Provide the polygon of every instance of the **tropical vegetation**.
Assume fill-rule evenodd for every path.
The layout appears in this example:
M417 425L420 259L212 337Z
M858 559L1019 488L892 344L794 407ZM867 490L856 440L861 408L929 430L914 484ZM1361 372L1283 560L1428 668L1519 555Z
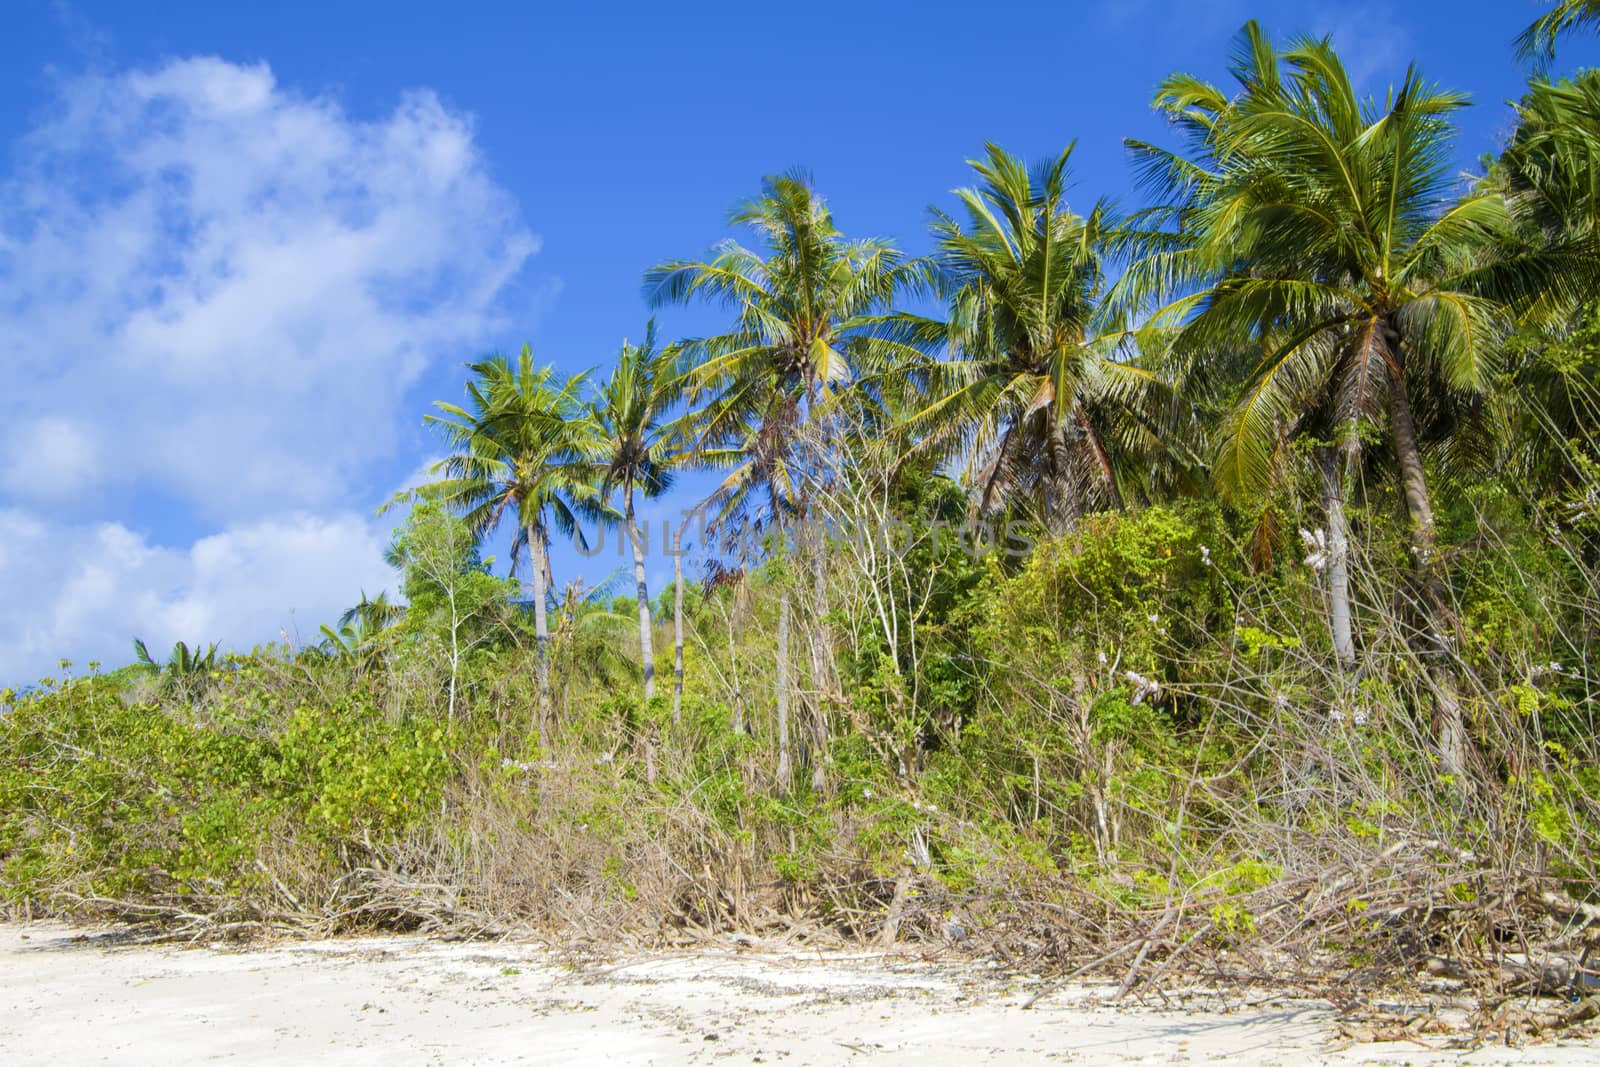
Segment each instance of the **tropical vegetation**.
M747 238L643 271L646 304L709 306L725 329L664 342L653 323L606 368L569 375L523 351L470 362L465 397L426 416L446 450L430 481L394 502L400 599L363 597L319 642L222 655L179 644L168 661L58 677L5 697L0 727L0 890L15 910L90 910L204 929L545 928L576 937L631 931L666 941L733 931L790 938L954 942L1019 963L1117 969L1125 985L1192 967L1247 979L1274 972L1337 1001L1433 974L1499 1003L1515 991L1579 996L1594 985L1586 932L1600 915L1600 107L1600 74L1546 75L1563 34L1600 25L1600 7L1562 2L1515 46L1541 58L1505 142L1469 176L1458 170L1455 117L1468 100L1412 71L1380 95L1361 93L1328 39L1271 40L1252 22L1239 35L1225 85L1175 73L1154 92L1169 138L1130 142L1131 192L1073 207L1070 148L1034 164L986 144L951 204L933 207L928 257L846 233L807 174L774 175L728 219ZM553 537L585 545L602 529L622 536L632 564L594 587L553 573ZM701 477L709 487L653 542L643 505ZM652 599L647 564L668 542L674 579ZM673 641L673 692L658 689L656 649ZM487 552L499 531L510 552L501 578Z

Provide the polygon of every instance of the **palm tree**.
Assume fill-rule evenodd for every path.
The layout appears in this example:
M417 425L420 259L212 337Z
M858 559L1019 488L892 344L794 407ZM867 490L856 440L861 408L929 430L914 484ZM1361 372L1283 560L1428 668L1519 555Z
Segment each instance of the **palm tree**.
M205 681L217 667L217 643L211 643L203 649L198 643L192 648L182 641L176 641L165 664L154 661L143 639L134 638L133 642L136 664L150 673L160 677L164 688L190 689Z
M552 366L536 367L527 345L516 362L497 355L469 365L473 378L468 384L469 406L436 402L443 415L429 415L427 420L443 428L453 451L434 468L444 477L418 491L459 510L472 533L481 539L495 530L509 513L516 523L511 552L513 578L520 553L527 551L535 617L537 679L542 723L550 704L549 631L546 594L550 586L549 539L552 528L586 546L578 516L599 513L596 473L603 443L581 395L587 374L560 378Z
M612 608L625 572L619 569L595 586L587 586L581 577L547 593L554 620L551 641L552 661L562 666L563 678L574 675L603 688L612 688L631 672L631 666L621 650L621 638L630 626L631 619ZM563 702L567 688L563 686Z
M761 253L727 240L705 261L669 260L645 272L644 291L651 306L707 300L734 312L734 326L722 335L685 340L674 347L685 368L685 385L692 399L708 398L696 416L693 449L698 462L731 468L716 496L722 521L761 510L753 505L764 488L766 509L755 521L776 523L793 542L795 520L809 518L807 504L831 457L826 407L852 380L855 367L878 367L915 351L878 329L876 317L901 290L927 282L926 264L906 260L890 243L878 239L848 240L837 230L830 210L802 174L794 173L766 179L761 195L736 207L729 222L752 228L766 246ZM827 743L822 698L826 685L826 636L820 621L825 611L826 577L822 540L813 530L808 542L818 629L812 642L813 732L818 747ZM786 732L787 663L779 662L780 736ZM779 631L786 645L790 603L787 588L780 594ZM822 784L822 762L814 764L815 781Z
M892 320L895 334L916 345L945 347L950 357L935 362L907 360L890 369L883 380L901 413L898 435L938 452L962 452L968 456L977 510L986 511L1007 503L1032 503L1052 526L1068 525L1094 505L1121 507L1126 467L1119 462L1130 450L1160 447L1150 425L1139 420L1130 401L1156 384L1156 376L1136 365L1135 335L1115 320L1114 308L1103 301L1115 230L1108 206L1099 202L1086 217L1072 213L1065 198L1071 148L1029 172L1022 162L991 143L985 159L969 161L983 185L955 190L967 214L964 223L936 209L933 224L941 286L950 304L946 323L902 314Z
M1534 81L1517 107L1518 123L1504 151L1490 169L1484 183L1503 192L1518 223L1517 239L1529 247L1569 256L1579 277L1584 266L1600 259L1600 71L1586 70L1557 82ZM1551 290L1524 317L1526 343L1513 346L1515 362L1508 377L1512 386L1497 391L1494 399L1500 424L1521 430L1504 434L1497 469L1517 472L1523 484L1561 493L1581 468L1572 449L1582 441L1583 454L1593 455L1593 428L1596 424L1596 361L1573 356L1592 351L1596 325L1594 292Z
M327 654L342 659L357 661L364 667L370 664L379 650L378 640L405 615L405 606L388 602L387 593L381 593L375 598L369 598L363 591L359 602L341 615L336 626L323 625L320 629L324 637L322 648Z
M406 609L405 605L392 603L388 600L386 591L371 599L363 590L359 601L341 615L338 621L340 627L357 625L374 635L397 623L404 617Z
M1384 102L1359 98L1329 41L1302 39L1280 56L1252 21L1243 30L1232 68L1240 90L1233 96L1184 74L1165 81L1155 102L1190 139L1188 156L1131 141L1130 145L1167 197L1166 216L1176 227L1150 261L1131 274L1130 285L1190 289L1157 317L1184 323L1176 345L1199 352L1259 345L1260 357L1218 438L1214 469L1219 488L1236 497L1270 485L1288 433L1308 414L1326 407L1345 466L1361 446L1361 428L1386 415L1389 453L1396 463L1425 601L1427 639L1442 660L1449 612L1435 561L1435 525L1418 419L1468 401L1485 390L1512 319L1510 303L1557 281L1548 259L1499 254L1511 220L1503 196L1484 189L1456 199L1449 153L1453 113L1466 98L1427 85L1412 70ZM1463 769L1465 744L1459 704L1444 676L1436 671L1442 759L1452 773Z
M1581 28L1600 29L1600 0L1561 0L1551 10L1528 26L1516 39L1516 47L1519 58L1547 62L1554 58L1556 42L1564 34Z
M1561 246L1572 242L1593 241L1600 233L1600 71L1586 70L1569 80L1533 83L1517 108L1518 124L1507 147L1490 172L1487 183L1502 190L1519 221L1526 227L1524 238L1543 245Z
M670 486L673 456L665 433L667 414L681 397L671 359L657 351L655 323L650 321L643 346L624 343L618 361L592 406L593 418L604 441L603 472L599 489L603 501L619 490L624 501L620 521L632 548L645 700L653 699L655 688L655 666L652 636L652 620L645 569L646 536L638 527L635 510L636 496L655 497Z

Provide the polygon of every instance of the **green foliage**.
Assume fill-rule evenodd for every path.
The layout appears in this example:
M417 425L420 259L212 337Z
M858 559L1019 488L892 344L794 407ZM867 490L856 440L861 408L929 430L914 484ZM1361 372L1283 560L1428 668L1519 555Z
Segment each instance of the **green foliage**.
M379 847L435 808L458 739L438 724L386 722L358 701L315 711L304 707L270 726L253 703L236 708L220 701L208 720L184 719L163 706L124 702L114 683L88 679L21 699L0 722L0 805L0 886L14 900L67 890L82 896L129 897L176 891L206 896L243 894L258 887L261 875L255 861L286 846L276 835L286 832L325 863L343 847Z

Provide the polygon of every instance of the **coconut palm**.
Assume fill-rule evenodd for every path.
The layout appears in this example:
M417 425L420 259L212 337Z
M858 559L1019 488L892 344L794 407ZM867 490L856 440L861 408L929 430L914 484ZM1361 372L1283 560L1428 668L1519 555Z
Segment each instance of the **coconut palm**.
M371 599L363 590L359 601L338 618L340 628L357 624L366 631L374 635L397 623L404 617L406 609L404 605L392 603L388 600L386 591Z
M1516 47L1519 58L1546 62L1554 58L1556 42L1561 36L1578 29L1600 30L1600 0L1561 0L1548 12L1529 25L1517 38Z
M877 318L900 291L927 282L926 264L904 258L890 243L878 239L848 240L837 230L830 210L802 174L792 173L765 180L761 196L737 206L729 219L733 225L750 227L766 246L759 252L727 240L705 261L669 260L645 272L644 291L651 306L705 300L734 312L734 324L728 332L681 342L673 348L682 360L689 396L706 402L696 415L693 448L697 461L730 470L716 495L719 519L777 523L792 541L795 520L805 518L811 493L830 463L827 407L852 380L857 368L878 368L915 350L877 329ZM818 632L812 641L813 729L818 746L827 741L821 701L826 682L826 635L820 631L826 578L821 536L808 538ZM787 713L786 663L779 662L779 719ZM785 590L779 604L779 633L787 639L790 602ZM821 761L814 767L820 785Z
M552 529L586 546L579 515L600 513L597 476L603 441L582 397L586 374L563 378L550 366L536 367L529 347L524 346L517 362L498 355L469 365L468 406L436 402L441 414L428 416L428 421L443 428L453 452L434 467L444 477L418 491L460 511L470 530L481 539L494 531L509 514L515 523L511 553L513 578L522 552L527 552L535 618L537 681L542 715L549 707L549 631L546 594L550 587L549 540Z
M1500 425L1517 430L1503 434L1496 466L1529 485L1561 494L1583 467L1574 463L1576 445L1592 456L1600 368L1592 357L1597 322L1593 292L1557 290L1548 292L1523 319L1529 329L1512 349L1511 387L1498 390L1493 398ZM1557 82L1534 82L1517 106L1518 123L1502 155L1489 170L1485 183L1504 192L1518 225L1517 238L1527 246L1569 256L1578 265L1600 259L1600 71L1587 70Z
M136 637L133 641L136 665L151 674L160 678L162 690L179 690L193 696L217 668L217 643L211 643L203 649L198 643L192 647L181 641L176 641L165 663L154 660L143 640Z
M1517 107L1518 124L1507 147L1489 174L1489 184L1503 191L1528 239L1541 244L1559 246L1573 242L1593 241L1600 233L1600 71L1586 70L1569 80L1533 83Z
M941 286L950 304L945 323L903 314L893 319L896 334L911 343L944 348L949 357L934 362L905 360L883 376L900 418L897 435L930 450L967 456L976 506L982 512L1007 504L1032 504L1049 525L1060 528L1094 506L1121 507L1124 479L1136 477L1134 466L1121 462L1135 451L1147 453L1161 446L1152 424L1141 419L1131 401L1152 391L1157 377L1136 364L1136 339L1104 301L1116 232L1109 206L1098 202L1085 217L1072 212L1066 200L1071 148L1030 171L1022 162L991 143L985 159L969 161L982 186L955 190L967 217L962 221L935 209L933 226Z
M323 652L334 657L358 662L364 667L371 664L380 649L378 639L404 617L405 606L389 603L386 592L370 599L363 590L359 602L340 615L336 626L323 625L320 629L324 639L321 647Z
M666 431L668 413L681 397L672 359L657 351L655 323L650 321L643 345L624 344L615 366L592 406L593 418L604 441L600 490L602 500L609 500L613 493L620 493L624 505L618 518L632 549L645 700L654 698L655 674L651 612L645 569L646 536L638 527L635 509L636 497L655 498L670 485L674 456Z
M1366 425L1382 426L1399 481L1430 617L1424 628L1442 656L1448 609L1434 562L1435 523L1419 425L1450 429L1456 411L1487 388L1516 304L1547 286L1564 286L1552 257L1502 255L1511 220L1504 196L1486 188L1457 199L1450 157L1452 114L1466 98L1428 85L1412 71L1384 101L1359 98L1329 41L1301 39L1280 55L1251 22L1244 30L1231 68L1239 87L1234 95L1185 75L1166 80L1155 102L1191 140L1187 155L1135 143L1131 146L1168 197L1165 207L1177 229L1129 283L1192 289L1160 316L1184 324L1176 344L1197 352L1256 346L1261 354L1216 442L1215 477L1224 494L1258 493L1271 483L1293 430L1305 415L1327 407L1344 462L1352 462ZM1440 680L1441 745L1448 768L1462 769L1464 745L1459 706Z
M554 621L551 640L552 661L561 666L563 679L576 677L602 688L612 688L631 672L631 667L621 649L621 639L632 622L625 614L612 610L625 574L620 568L596 586L587 586L581 577L565 583L560 589L551 589L547 594Z

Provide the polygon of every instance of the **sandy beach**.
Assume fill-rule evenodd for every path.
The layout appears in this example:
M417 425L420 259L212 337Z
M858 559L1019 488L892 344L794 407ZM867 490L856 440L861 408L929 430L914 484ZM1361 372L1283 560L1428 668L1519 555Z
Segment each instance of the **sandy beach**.
M1326 1004L1272 999L1249 1007L1217 1001L1170 1009L1110 1000L1111 988L1090 984L1059 990L1028 1011L1021 1007L1038 985L971 967L901 958L738 951L656 956L574 970L537 946L388 937L287 943L267 948L136 943L123 931L38 923L0 926L0 1060L9 1065L110 1063L547 1064L873 1063L878 1064L1164 1064L1463 1063L1576 1064L1597 1062L1600 1046L1573 1041L1526 1048L1447 1049L1443 1037L1422 1043L1349 1044Z

